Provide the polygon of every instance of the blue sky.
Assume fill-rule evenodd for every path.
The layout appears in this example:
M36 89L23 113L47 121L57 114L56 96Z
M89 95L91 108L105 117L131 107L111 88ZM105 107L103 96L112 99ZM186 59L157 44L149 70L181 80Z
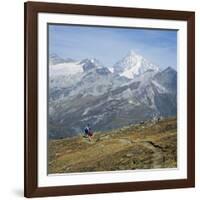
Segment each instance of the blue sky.
M72 58L78 60L86 58L96 58L101 61L105 65L110 67L122 58L131 50L133 50L137 53L142 55L149 60L156 64L160 65L161 69L163 69L170 66L176 69L177 67L177 31L173 30L144 29L100 27L83 26L61 25L49 25L49 53L55 53L61 57L66 58Z

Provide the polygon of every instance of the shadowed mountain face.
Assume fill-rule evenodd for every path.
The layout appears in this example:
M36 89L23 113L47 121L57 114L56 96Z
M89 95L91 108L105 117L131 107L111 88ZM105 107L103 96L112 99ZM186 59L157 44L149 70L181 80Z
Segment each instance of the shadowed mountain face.
M123 60L114 65L112 73L108 68L104 66L96 59L86 59L79 62L74 61L60 64L50 64L49 91L49 137L54 138L71 137L83 132L85 125L89 123L95 131L105 131L122 127L130 124L134 124L157 117L165 117L176 116L177 110L177 72L170 67L162 71L156 66L152 64L140 55L131 52ZM74 66L73 71L67 70L70 66Z

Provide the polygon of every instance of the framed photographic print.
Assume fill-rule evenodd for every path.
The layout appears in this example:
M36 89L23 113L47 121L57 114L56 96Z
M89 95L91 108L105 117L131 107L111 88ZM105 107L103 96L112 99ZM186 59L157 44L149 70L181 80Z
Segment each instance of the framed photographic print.
M26 2L25 7L25 170L25 197L31 197L116 192L145 190L194 187L195 177L195 101L195 12L129 8L87 5L32 2Z

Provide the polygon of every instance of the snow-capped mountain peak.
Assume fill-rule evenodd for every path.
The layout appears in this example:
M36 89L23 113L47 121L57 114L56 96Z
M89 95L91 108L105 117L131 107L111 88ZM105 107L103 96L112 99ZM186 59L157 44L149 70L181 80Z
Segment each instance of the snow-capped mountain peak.
M120 76L124 76L130 79L132 79L146 72L146 71L153 70L156 72L160 71L159 70L159 66L158 66L155 64L154 64L145 58L141 55L136 53L135 51L131 50L126 56L119 61L113 66L114 70L114 72L120 75Z
M64 62L65 63L61 63L54 65L50 65L50 68L49 73L51 78L55 77L64 76L74 75L78 73L82 73L83 72L83 68L82 67L79 63L80 62L70 62L66 63Z
M102 63L101 65L101 62L98 60L94 58L88 59L90 58L88 58L83 60L79 63L83 66L83 70L86 71L93 69L99 68L103 68L104 67Z
M51 53L53 54L50 54L49 59L49 63L50 65L54 65L62 63L66 62L65 61L65 60L56 54L55 53Z
M126 57L142 57L142 55L140 55L137 53L135 52L137 51L131 50L127 53Z
M62 63L76 62L75 61L75 60L71 58L65 58L67 59L62 58L56 54L54 53L53 53L49 55L49 64L52 65L56 65Z

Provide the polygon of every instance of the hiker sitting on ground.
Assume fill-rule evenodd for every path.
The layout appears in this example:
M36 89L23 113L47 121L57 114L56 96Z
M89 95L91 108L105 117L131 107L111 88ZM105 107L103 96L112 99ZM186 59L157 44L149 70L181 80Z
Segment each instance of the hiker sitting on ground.
M85 134L88 136L89 140L90 142L93 136L93 133L91 128L89 124L88 124L85 129Z

